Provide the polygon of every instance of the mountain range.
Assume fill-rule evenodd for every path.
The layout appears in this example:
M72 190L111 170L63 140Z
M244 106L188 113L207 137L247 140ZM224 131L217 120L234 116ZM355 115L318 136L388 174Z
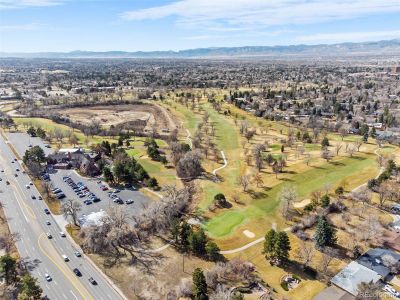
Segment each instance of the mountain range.
M254 46L232 47L222 47L202 48L174 51L138 51L134 52L122 51L106 51L102 52L90 51L52 52L18 53L4 52L0 52L0 57L31 58L173 58L177 59L188 58L224 58L247 57L270 57L293 56L303 57L342 56L369 55L400 55L400 39L388 40L370 42L306 45L272 46Z

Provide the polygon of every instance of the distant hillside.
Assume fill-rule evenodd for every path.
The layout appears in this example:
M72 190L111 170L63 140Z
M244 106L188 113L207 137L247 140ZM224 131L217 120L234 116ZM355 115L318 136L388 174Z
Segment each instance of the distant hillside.
M400 55L400 39L372 42L310 45L271 46L259 46L227 47L201 48L176 51L151 51L147 52L139 51L135 52L117 51L96 52L90 51L54 52L22 53L12 53L0 52L0 57L52 58L213 58L236 57L258 57L263 56L267 57L288 56L334 56L369 55Z

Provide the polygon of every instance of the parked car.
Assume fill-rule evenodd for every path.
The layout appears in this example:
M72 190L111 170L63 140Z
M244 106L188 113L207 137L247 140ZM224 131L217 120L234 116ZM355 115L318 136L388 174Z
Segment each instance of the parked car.
M65 194L61 193L59 194L57 194L57 199L62 199L66 197Z
M131 204L135 202L131 199L129 199L124 202L127 204Z

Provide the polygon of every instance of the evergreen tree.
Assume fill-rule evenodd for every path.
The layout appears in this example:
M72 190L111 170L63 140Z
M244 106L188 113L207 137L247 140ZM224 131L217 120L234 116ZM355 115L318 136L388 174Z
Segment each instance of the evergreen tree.
M284 264L288 261L289 253L291 248L289 239L287 233L283 231L277 233L273 228L265 235L264 249L264 253L267 259L271 260L271 264L275 264L280 265Z
M274 229L272 229L266 234L264 244L264 254L266 255L266 259L269 259L271 254L273 253L274 247L275 242L277 233L276 232Z
M16 259L7 254L5 255L0 257L0 273L4 278L7 285L14 283L17 281L17 273L16 266L17 264Z
M196 268L193 273L192 275L193 279L193 291L194 299L197 300L206 300L208 299L207 290L207 285L205 277L202 270L200 268Z
M37 279L33 277L28 273L22 277L21 293L18 297L18 300L40 300L43 292L41 288L37 283Z
M321 146L324 147L328 147L330 145L329 142L328 138L326 137L325 136L321 142Z
M205 248L207 242L207 238L205 234L203 229L201 229L197 231L192 231L192 232L189 237L189 241L190 249L195 255L203 256L206 253Z
M170 229L172 239L177 246L179 243L180 225L180 219L176 218L174 220L173 218Z
M287 233L283 231L277 233L275 240L274 248L274 252L273 257L274 255L274 260L276 261L277 265L281 265L285 264L288 260L289 256L289 252L291 248L289 239Z
M39 137L43 139L46 137L46 132L40 127L38 127L36 131L36 135Z
M187 252L189 249L189 237L191 234L192 230L189 224L185 221L183 221L180 227L179 238L179 243L181 247L182 251Z
M35 128L31 126L31 127L28 128L27 132L31 137L35 137L36 136L36 132Z
M318 248L322 248L326 246L333 246L336 242L336 230L330 225L325 217L326 216L321 216L318 218L316 231L314 237L314 238L316 245Z
M105 181L110 183L114 182L114 177L109 167L107 166L103 168L103 173L104 179Z
M214 242L208 242L205 249L207 254L208 259L212 260L210 261L215 261L219 260L221 256L220 254L220 250L216 243Z

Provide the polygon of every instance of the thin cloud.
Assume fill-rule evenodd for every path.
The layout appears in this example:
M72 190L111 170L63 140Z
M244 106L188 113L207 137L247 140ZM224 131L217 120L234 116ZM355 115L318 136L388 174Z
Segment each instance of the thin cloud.
M12 9L24 8L31 7L40 7L53 6L62 4L62 1L58 0L0 0L0 8L1 10Z
M121 19L136 21L161 19L169 17L177 17L177 24L184 26L193 26L198 27L219 24L226 28L231 27L236 28L244 26L270 26L294 24L304 24L317 23L327 21L349 19L370 15L382 13L391 13L400 12L400 2L397 0L356 0L352 1L338 0L312 0L308 1L290 0L276 0L272 1L264 0L181 0L165 5L124 12L120 14Z
M361 42L382 39L380 40L389 39L395 39L400 38L400 30L395 30L391 31L379 31L357 32L331 33L318 34L301 36L298 36L295 40L300 43L326 43L347 42L351 41L352 42Z
M31 31L40 29L42 27L40 24L34 23L30 23L32 24L27 24L9 25L1 25L0 27L0 31L4 32L5 31Z

